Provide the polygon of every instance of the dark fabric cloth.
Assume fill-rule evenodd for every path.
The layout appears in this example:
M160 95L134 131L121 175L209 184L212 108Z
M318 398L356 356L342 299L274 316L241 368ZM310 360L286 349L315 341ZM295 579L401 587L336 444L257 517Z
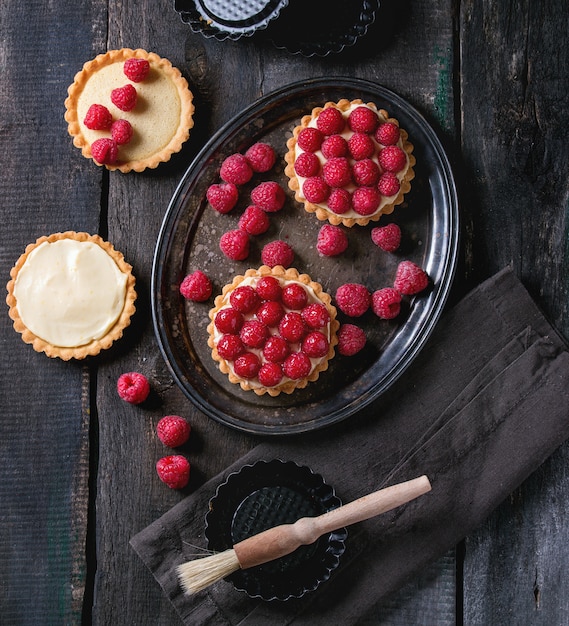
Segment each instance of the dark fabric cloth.
M421 354L385 396L366 409L364 417L353 417L350 424L295 438L265 441L135 536L130 541L186 624L305 625L354 624L384 597L471 532L569 436L569 418L566 400L569 387L569 354L563 339L554 331L510 269L505 269L472 291L461 302L443 316ZM430 493L393 511L350 527L346 548L339 567L317 591L287 602L266 602L251 599L223 580L193 597L184 596L176 580L175 567L195 555L195 546L204 546L204 518L210 498L228 474L257 459L288 459L312 468L334 487L344 503L379 488L426 474L434 487Z

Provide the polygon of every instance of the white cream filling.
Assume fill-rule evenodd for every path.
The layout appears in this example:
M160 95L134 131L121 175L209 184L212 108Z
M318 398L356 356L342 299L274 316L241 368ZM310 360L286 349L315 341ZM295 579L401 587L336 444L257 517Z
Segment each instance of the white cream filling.
M124 307L127 276L98 244L88 241L80 242L69 238L50 243L44 242L32 251L17 274L14 289L18 312L23 322L34 334L55 346L64 347L78 347L103 337L116 322Z

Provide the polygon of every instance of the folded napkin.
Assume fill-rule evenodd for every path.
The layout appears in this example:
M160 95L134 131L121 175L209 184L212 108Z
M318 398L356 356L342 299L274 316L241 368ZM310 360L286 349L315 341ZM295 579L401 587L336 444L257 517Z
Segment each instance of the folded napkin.
M265 441L131 539L131 545L144 561L186 624L283 624L306 625L353 624L429 562L442 555L473 530L569 436L567 409L562 401L569 387L569 354L564 342L547 322L511 270L507 268L473 290L460 303L444 315L420 355L393 387L358 417L349 418L350 423L298 437ZM340 566L316 591L286 602L253 600L224 580L191 597L183 594L177 582L175 566L194 557L196 546L205 546L204 519L210 498L228 474L258 460L275 458L295 461L320 473L346 503L378 488L427 474L433 486L432 492L393 511L350 527Z

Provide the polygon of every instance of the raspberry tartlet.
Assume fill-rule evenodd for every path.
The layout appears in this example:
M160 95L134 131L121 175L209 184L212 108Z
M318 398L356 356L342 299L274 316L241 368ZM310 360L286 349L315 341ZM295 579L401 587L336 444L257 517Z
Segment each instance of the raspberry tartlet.
M397 120L371 102L342 99L336 103L328 102L322 107L315 107L310 115L302 116L300 124L293 129L293 135L288 139L285 172L289 179L289 187L294 191L296 200L302 204L307 212L314 213L319 220L349 227L378 221L382 215L392 213L395 206L403 202L405 194L409 192L414 174L415 157L406 131L400 128Z
M110 170L119 170L125 173L133 170L139 172L147 168L155 168L181 149L193 126L193 95L186 80L170 61L146 50L122 48L102 54L87 62L75 76L65 101L65 118L75 146L81 149L83 155Z
M123 333L135 311L136 290L132 268L112 245L97 235L70 231L41 237L34 243L28 245L10 272L11 278L7 285L8 294L6 300L14 328L37 352L43 352L50 357L58 357L64 360L81 359L98 354L101 350L109 348Z
M213 358L232 383L239 384L244 391L252 390L254 394L276 396L283 392L289 394L317 380L335 354L339 324L335 307L331 303L331 298L320 285L305 274L301 274L294 268L263 266L257 269L249 269L242 275L236 276L230 284L225 285L209 314L208 342Z

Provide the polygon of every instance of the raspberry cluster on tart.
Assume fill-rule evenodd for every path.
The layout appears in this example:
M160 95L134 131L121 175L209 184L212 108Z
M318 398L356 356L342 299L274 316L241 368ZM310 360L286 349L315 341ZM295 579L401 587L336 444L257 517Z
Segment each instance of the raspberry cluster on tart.
M359 99L352 100L342 99L337 102L326 102L323 107L313 107L311 114L303 116L287 142L286 164L285 173L289 179L288 185L307 212L314 213L319 220L350 227L380 220L381 215L392 213L395 206L401 204L411 187L410 182L414 177L415 156L406 131L400 127L397 119L390 117L386 110L380 109L372 102L365 103Z
M294 268L262 266L257 269L250 268L242 275L235 276L230 284L225 285L209 313L208 342L213 359L218 363L220 371L227 375L231 383L240 385L242 389L260 395L276 396L283 392L289 394L317 380L335 354L339 325L336 308L331 304L331 298L317 282Z

